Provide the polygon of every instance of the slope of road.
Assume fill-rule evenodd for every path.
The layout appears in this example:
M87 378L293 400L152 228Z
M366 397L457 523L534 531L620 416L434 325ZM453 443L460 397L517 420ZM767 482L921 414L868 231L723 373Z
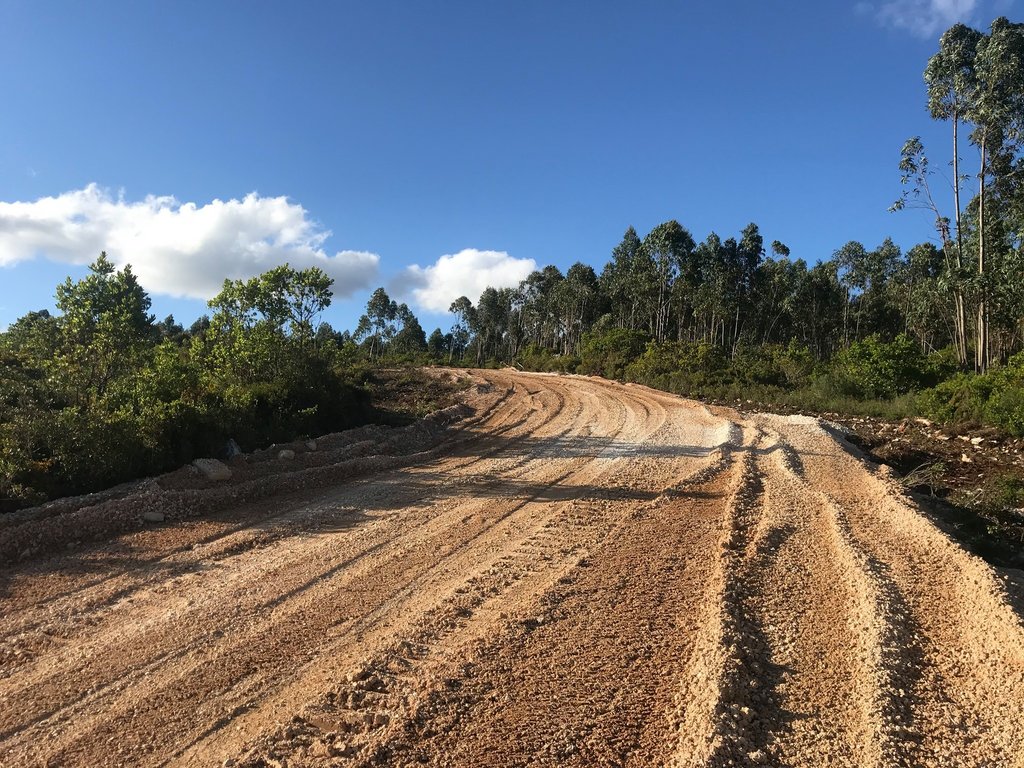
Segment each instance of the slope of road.
M1006 579L958 547L903 498L885 475L854 457L814 419L761 416L746 418L646 389L585 378L481 370L469 403L474 411L417 461L387 462L362 476L120 536L113 540L0 567L0 765L473 766L577 765L582 766L1024 766L1024 625Z

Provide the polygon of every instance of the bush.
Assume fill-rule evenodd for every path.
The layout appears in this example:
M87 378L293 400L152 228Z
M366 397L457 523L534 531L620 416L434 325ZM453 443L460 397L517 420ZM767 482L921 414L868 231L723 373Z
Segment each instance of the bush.
M853 344L836 356L821 383L826 392L830 390L833 394L863 398L890 399L908 392L935 384L935 373L915 342L902 334L891 342L883 342L876 334Z
M522 349L514 359L513 363L528 371L571 373L576 372L580 363L579 358L571 355L557 355L547 348L531 344Z
M652 342L647 345L644 354L628 366L625 373L629 380L681 394L704 394L708 388L720 386L728 377L728 364L720 348L710 344L686 342Z
M814 357L807 348L800 345L793 340L788 345L744 346L739 349L731 364L733 376L740 382L762 386L796 388L805 386L809 383L815 367Z
M924 414L937 421L957 425L985 424L1001 428L1015 436L1024 436L1024 356L1018 355L1010 359L1006 366L992 369L984 374L961 373L921 393L918 399L918 406Z
M578 371L589 375L600 375L610 379L622 380L627 366L643 354L650 338L647 334L637 331L622 329L614 329L600 333L584 335Z

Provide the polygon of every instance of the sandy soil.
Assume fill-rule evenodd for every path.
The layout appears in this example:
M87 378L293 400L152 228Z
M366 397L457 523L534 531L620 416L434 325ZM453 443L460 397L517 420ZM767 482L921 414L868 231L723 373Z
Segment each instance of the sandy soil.
M1024 766L1024 636L1017 585L953 543L901 494L886 474L856 458L814 418L735 414L637 387L584 378L482 370L468 398L473 413L436 434L429 450L375 462L363 440L359 475L339 463L337 483L322 456L307 488L123 533L102 543L77 543L0 564L0 764L7 766L191 765L256 766L444 765L459 766Z

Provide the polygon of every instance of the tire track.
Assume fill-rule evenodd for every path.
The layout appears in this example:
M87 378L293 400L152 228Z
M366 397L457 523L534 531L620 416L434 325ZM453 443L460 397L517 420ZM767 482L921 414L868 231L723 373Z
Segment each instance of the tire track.
M566 472L559 473L555 470L559 465L551 464L548 470L550 476L546 482L549 485L563 479L571 474L571 470ZM580 414L584 412L584 407L582 404L570 411L568 418L574 423L579 420ZM81 703L80 711L84 711L90 709L95 709L98 704L89 697ZM534 455L531 461L535 462L539 466L543 465L551 462L546 462L546 457L543 452ZM437 525L442 537L451 540L451 531L445 529L443 525ZM496 514L497 510L492 506L491 513L498 523L507 515ZM279 623L284 619L279 616L274 616L267 620L272 623ZM134 665L139 666L138 660L132 659L126 663L126 667ZM539 476L534 472L532 477L543 480L544 474L543 471ZM564 429L555 434L562 435L567 434L570 429ZM32 681L33 689L38 691L37 681ZM511 514L517 510L513 505L507 514ZM375 571L379 576L379 564L375 564ZM408 561L408 552L404 552L402 557ZM251 634L255 636L259 635L258 631L254 630ZM304 620L303 625L308 627L310 622ZM393 542L390 544L399 544L398 550L401 550L400 542ZM207 638L203 638L196 643L201 644ZM539 488L538 492L543 489L544 485L542 483ZM122 690L127 686L120 686L117 690ZM81 728L81 721L77 721L77 726ZM89 669L83 673L88 677ZM143 667L143 673L150 671ZM463 513L467 511L463 508L459 511ZM156 664L164 659L158 658ZM559 395L558 404L562 402ZM418 533L422 537L422 530ZM166 683L171 683L171 680L167 680ZM257 614L260 611L252 611ZM196 669L200 662L197 662ZM108 663L105 659L104 664ZM579 462L584 461L581 459ZM351 566L350 562L348 565Z
M989 566L959 547L902 498L902 493L848 453L835 450L831 439L817 423L793 419L779 423L803 459L805 487L814 488L831 506L848 545L874 579L882 600L890 607L880 623L880 664L886 687L875 708L888 719L888 765L961 765L1024 766L1024 729L1020 716L1024 694L1024 628Z

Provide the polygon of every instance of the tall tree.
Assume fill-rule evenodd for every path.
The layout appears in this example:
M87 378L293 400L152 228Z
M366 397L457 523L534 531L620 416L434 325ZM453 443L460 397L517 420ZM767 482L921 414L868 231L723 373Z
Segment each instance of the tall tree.
M382 355L386 347L392 339L397 331L396 324L398 317L398 304L390 298L383 287L379 287L372 294L367 304L366 311L359 319L355 336L368 344L370 360Z
M103 396L114 380L133 371L140 355L155 337L154 318L149 312L151 301L128 265L118 271L103 251L97 260L89 266L90 274L75 283L69 278L56 289L56 304L62 315L60 319L61 353L57 360L81 403Z
M970 139L978 148L980 157L977 220L979 297L978 301L976 343L976 366L984 371L991 362L989 295L991 291L986 270L988 257L987 246L989 233L986 218L987 177L997 174L994 159L1001 154L1014 154L1024 140L1024 24L1012 24L1003 16L992 22L990 34L978 39L975 67L978 86L974 103L968 114L975 126Z
M930 115L935 119L949 120L952 126L953 208L954 229L951 233L949 219L941 215L928 186L928 163L919 139L913 139L905 145L901 165L904 183L913 182L915 195L935 212L937 226L947 254L947 281L954 295L955 344L962 363L967 359L965 294L970 287L974 302L974 357L976 370L985 370L991 362L989 295L992 289L989 260L990 225L987 208L990 185L998 185L1001 174L1000 159L1015 155L1024 139L1024 25L1011 23L1004 17L995 20L988 35L960 24L954 25L940 38L939 51L930 59L925 71ZM967 224L960 194L965 177L960 172L959 125L971 125L970 141L979 151L974 230L977 252L975 275L970 280L966 267ZM905 196L894 207L903 207Z
M657 296L650 330L658 341L663 341L667 338L671 313L672 288L677 277L685 270L689 270L691 266L691 257L694 251L695 244L691 234L675 220L671 220L655 227L643 241L643 250L652 258L657 285Z

